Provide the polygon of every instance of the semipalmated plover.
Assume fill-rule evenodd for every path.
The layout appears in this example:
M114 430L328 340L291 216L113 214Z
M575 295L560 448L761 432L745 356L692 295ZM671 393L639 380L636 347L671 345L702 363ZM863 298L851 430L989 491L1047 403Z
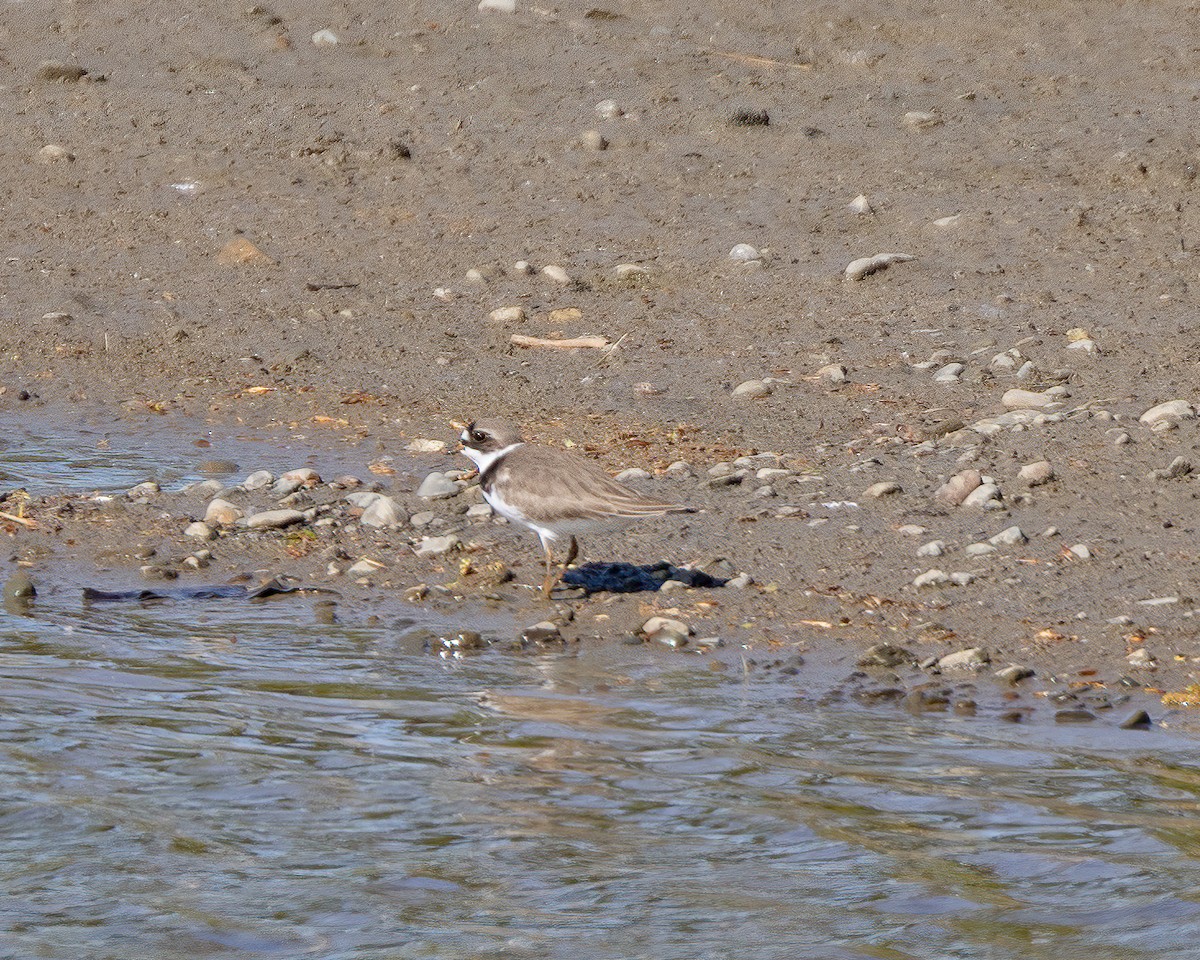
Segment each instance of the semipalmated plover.
M612 479L598 464L561 449L525 443L516 427L500 421L477 421L461 429L462 452L478 466L482 494L494 510L506 518L530 528L538 535L546 555L546 576L542 589L547 596L578 553L576 535L627 523L641 518L695 511L690 507L650 499ZM552 544L568 537L570 543L566 559L557 573L554 568Z

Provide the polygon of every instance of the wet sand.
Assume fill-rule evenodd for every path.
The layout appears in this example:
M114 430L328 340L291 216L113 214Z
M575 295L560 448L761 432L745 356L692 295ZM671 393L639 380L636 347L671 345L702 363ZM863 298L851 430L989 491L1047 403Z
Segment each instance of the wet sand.
M853 661L881 641L905 648L919 661L982 646L995 670L1015 663L1038 671L1020 690L1182 691L1197 681L1195 482L1188 463L1198 446L1192 313L1195 159L1186 121L1194 111L1181 4L1153 3L1095 18L1079 3L1055 3L982 22L973 7L876 4L850 15L831 6L731 12L723 5L520 7L514 15L480 12L471 4L428 3L400 12L299 2L207 11L203 17L162 1L129 18L52 3L1 24L6 115L2 310L9 334L0 362L0 412L34 421L113 422L186 444L243 432L323 449L418 513L414 492L425 472L467 467L450 455L406 455L412 438L454 440L447 421L488 414L516 419L539 441L574 444L615 471L636 465L657 473L646 489L693 503L704 512L584 546L586 559L726 566L753 579L751 587L567 601L567 638L623 637L664 610L758 659L798 652ZM499 594L518 625L540 618L537 546L524 532L457 519L458 498L424 505L461 534L467 550L436 559L412 554L422 530L362 531L348 515L303 555L289 533L222 536L210 567L180 577L282 574L325 587L334 578L351 604L402 603L409 587L458 583L460 561L510 564L518 579ZM200 548L182 532L205 508L164 494L97 521L84 502L27 504L40 530L10 525L10 557L43 583L69 585L78 569L115 587L139 583L146 558L119 554L132 541L176 565ZM950 506L935 494L949 478L971 468L998 482L997 509ZM709 486L710 467L770 451L788 475L721 486ZM520 348L511 338L602 336L610 349ZM386 566L359 586L327 569L369 554ZM851 261L892 252L913 257L854 281L843 274ZM971 554L968 549L1016 525L1028 539ZM1054 479L1030 487L1018 473L1039 460L1053 464ZM1185 407L1157 425L1139 422L1148 409L1178 399ZM936 568L964 583L918 588L913 581ZM1187 719L1147 693L1155 718ZM758 260L731 260L736 244L752 245ZM453 588L421 603L460 605ZM755 400L734 391L746 381L763 381ZM684 459L695 476L666 472ZM916 553L940 539L941 557Z

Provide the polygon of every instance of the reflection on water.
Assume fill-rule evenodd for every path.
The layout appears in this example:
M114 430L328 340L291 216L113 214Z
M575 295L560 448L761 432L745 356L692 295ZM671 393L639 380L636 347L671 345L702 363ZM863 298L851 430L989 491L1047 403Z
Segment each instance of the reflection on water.
M320 624L308 601L290 597L258 606L211 603L88 609L35 606L33 618L0 613L0 955L18 957L557 958L1041 958L1193 958L1200 939L1200 772L1185 745L1156 733L993 726L984 721L812 706L784 680L713 672L704 657L615 644L534 655L495 651L454 662L424 652L422 631L406 621L370 628Z

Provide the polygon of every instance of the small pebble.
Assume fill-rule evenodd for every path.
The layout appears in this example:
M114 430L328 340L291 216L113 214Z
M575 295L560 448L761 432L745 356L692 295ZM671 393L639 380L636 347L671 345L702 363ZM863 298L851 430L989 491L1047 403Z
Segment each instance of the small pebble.
M1027 542L1028 538L1019 526L1014 525L1003 530L990 538L988 542L997 546L1022 544Z
M1192 463L1181 456L1176 456L1167 467L1153 470L1147 474L1147 479L1152 481L1177 479L1191 474L1193 470Z
M1024 465L1018 473L1018 480L1032 487L1047 483L1055 477L1054 467L1049 461L1044 460Z
M424 499L434 500L451 498L458 495L460 491L459 485L442 473L435 472L427 475L420 485L417 491L417 496Z
M817 376L821 379L831 383L839 384L848 382L849 378L847 368L840 364L830 364L820 368L817 372Z
M877 499L892 495L903 493L903 487L896 481L880 481L867 488L864 492L864 496Z
M491 12L512 14L516 12L516 5L515 0L480 0L477 9L482 12Z
M57 144L48 144L37 150L37 160L43 163L66 162L73 162L76 158L74 154L66 148Z
M944 541L940 540L935 540L927 543L918 548L917 553L917 557L938 557L943 555L946 551L946 545Z
M311 38L312 44L320 47L337 45L339 41L338 37L332 30L326 29L321 29L314 33Z
M601 118L607 120L615 119L620 117L625 113L615 100L610 99L606 99L597 103L594 109L596 114Z
M990 656L984 648L977 647L963 650L941 657L938 661L938 669L949 670L978 670L990 664Z
M913 581L913 586L919 588L942 586L947 584L951 581L949 575L943 571L938 569L932 569L916 577Z
M1131 714L1119 724L1120 729L1129 730L1147 730L1152 728L1152 720L1148 713L1143 709L1138 709Z
M994 483L984 483L972 490L962 503L962 507L989 510L1002 508L1000 488Z
M730 260L738 262L750 262L760 260L761 256L758 250L750 244L742 243L737 243L730 251L728 256Z
M571 279L567 272L560 266L556 265L548 265L542 268L541 273L549 279L560 284L565 285L570 283Z
M649 271L637 264L629 263L623 263L613 267L613 272L618 279L626 279L630 277L648 275Z
M1001 403L1008 409L1041 409L1053 404L1057 398L1045 392L1037 392L1016 388L1004 392Z
M488 314L489 321L500 324L510 324L522 322L526 319L526 311L520 306L509 306L495 309Z
M261 470L251 474L242 482L241 486L248 491L252 491L267 487L274 483L275 478L269 471Z
M204 516L204 522L211 525L226 526L231 526L244 516L244 511L240 508L226 500L217 498L209 503Z
M934 374L933 381L937 383L946 383L955 384L961 382L961 376L965 369L965 364L957 362L952 362L944 365Z
M461 542L459 536L452 534L442 536L428 537L423 537L415 550L417 556L441 556L457 548Z
M994 675L999 679L1010 684L1014 685L1025 679L1033 677L1036 673L1033 669L1023 666L1014 665L997 670Z
M928 129L938 126L943 122L941 117L937 113L926 111L909 111L904 114L902 120L904 125L914 129Z
M1196 411L1192 404L1181 399L1160 403L1146 411L1139 418L1140 423L1149 426L1153 426L1164 421L1191 419L1196 416Z
M384 564L368 558L362 558L349 567L347 571L348 575L359 577L364 576L368 576L384 568Z
M216 538L216 533L212 527L207 523L200 521L189 524L184 531L184 535L190 537L202 540L210 540Z
M868 199L865 195L861 194L856 197L847 205L847 209L851 212L860 215L866 215L873 214L874 210Z
M597 152L602 152L608 148L609 143L605 137L596 130L587 130L581 135L580 140L581 145L586 149Z
M258 530L267 529L280 529L305 521L305 515L300 511L292 509L279 509L259 512L249 517L246 522L249 528Z
M770 395L773 391L771 385L762 380L748 380L738 385L733 391L734 398L751 399L760 399Z
M1092 555L1088 546L1082 543L1078 543L1068 548L1070 553L1079 560L1087 560L1091 559Z
M381 495L372 502L364 511L360 518L360 522L365 526L376 528L392 528L402 525L405 521L405 515L397 503L390 497Z
M447 448L447 444L444 440L420 438L416 438L409 442L405 448L408 452L421 454L444 453Z

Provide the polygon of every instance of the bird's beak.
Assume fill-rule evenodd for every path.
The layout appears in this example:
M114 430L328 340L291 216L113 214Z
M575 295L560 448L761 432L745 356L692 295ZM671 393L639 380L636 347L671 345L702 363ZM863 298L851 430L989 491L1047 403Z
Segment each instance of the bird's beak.
M462 435L467 429L467 425L464 423L456 421L450 421L449 424L456 432L458 440L458 449L461 450L464 446L462 439Z

